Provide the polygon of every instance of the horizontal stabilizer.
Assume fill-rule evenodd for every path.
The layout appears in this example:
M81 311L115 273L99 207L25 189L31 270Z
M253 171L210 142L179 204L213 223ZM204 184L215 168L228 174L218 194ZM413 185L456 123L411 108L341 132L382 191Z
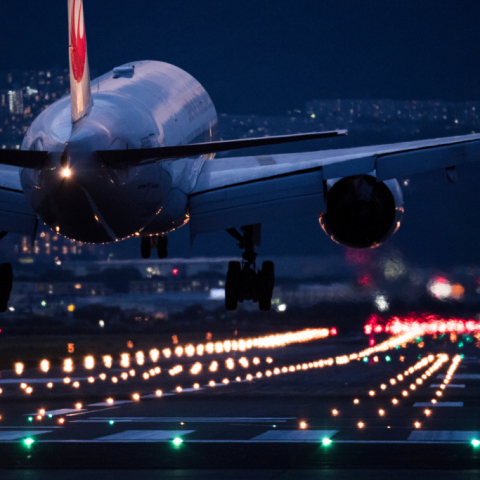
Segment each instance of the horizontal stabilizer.
M42 164L46 157L47 157L48 153L43 151L33 151L11 150L0 150L0 164L13 166L23 168L30 168L32 169L41 167Z
M333 137L347 134L347 130L336 130L334 131L316 132L304 134L300 134L243 139L172 146L142 149L118 150L99 151L97 152L105 163L120 165L136 164L147 161L155 162L160 160L185 158L246 148L275 145L302 141Z

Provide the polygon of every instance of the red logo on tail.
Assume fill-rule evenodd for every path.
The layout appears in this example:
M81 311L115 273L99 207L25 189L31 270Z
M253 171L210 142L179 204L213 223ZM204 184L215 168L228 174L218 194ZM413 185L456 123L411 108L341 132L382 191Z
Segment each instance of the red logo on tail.
M80 6L78 16L78 21L76 21L75 8L76 0L73 0L71 24L71 61L73 74L77 83L81 82L85 71L86 51L86 42L85 27L83 24L83 36L80 36L80 31L82 15L83 2L80 0Z

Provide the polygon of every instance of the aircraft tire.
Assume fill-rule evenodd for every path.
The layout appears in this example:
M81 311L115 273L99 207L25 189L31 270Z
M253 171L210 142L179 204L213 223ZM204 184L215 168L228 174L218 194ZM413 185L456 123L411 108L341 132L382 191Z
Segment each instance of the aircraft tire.
M160 259L164 259L168 257L168 237L165 235L160 235L157 240L157 250L158 258Z
M225 308L229 311L233 311L237 309L240 294L241 278L241 267L240 262L231 261L229 265L225 287Z
M151 238L149 237L142 237L141 240L141 257L144 259L149 259L151 256Z

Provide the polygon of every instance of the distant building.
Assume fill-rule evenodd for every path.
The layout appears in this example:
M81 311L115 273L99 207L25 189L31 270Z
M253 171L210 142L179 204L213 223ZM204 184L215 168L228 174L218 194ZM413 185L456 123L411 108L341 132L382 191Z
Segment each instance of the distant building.
M9 110L11 114L16 115L22 115L24 111L24 105L23 90L8 90L8 96Z

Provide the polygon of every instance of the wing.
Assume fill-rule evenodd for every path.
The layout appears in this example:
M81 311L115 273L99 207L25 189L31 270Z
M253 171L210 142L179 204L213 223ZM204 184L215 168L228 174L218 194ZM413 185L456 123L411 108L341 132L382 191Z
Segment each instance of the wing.
M205 162L196 185L189 198L191 235L245 225L275 220L280 221L288 215L318 214L324 211L324 180L368 173L375 171L379 181L420 173L441 168L451 168L455 166L480 160L480 134L420 141L346 149L280 155L240 157L210 160Z
M3 232L17 233L34 237L37 226L37 217L31 207L26 200L21 187L19 169L14 167L6 166L0 166L0 231Z

